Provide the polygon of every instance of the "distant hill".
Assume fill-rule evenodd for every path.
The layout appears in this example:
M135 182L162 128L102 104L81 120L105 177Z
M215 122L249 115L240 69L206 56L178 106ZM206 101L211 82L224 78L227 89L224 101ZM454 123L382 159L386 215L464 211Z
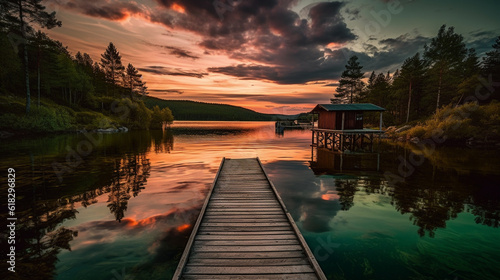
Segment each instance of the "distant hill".
M295 119L298 115L280 115L259 113L252 110L241 107L223 104L216 104L183 100L165 100L153 97L144 97L143 99L146 106L151 109L157 104L161 109L167 106L171 110L175 120L195 120L228 121L270 121L280 119Z

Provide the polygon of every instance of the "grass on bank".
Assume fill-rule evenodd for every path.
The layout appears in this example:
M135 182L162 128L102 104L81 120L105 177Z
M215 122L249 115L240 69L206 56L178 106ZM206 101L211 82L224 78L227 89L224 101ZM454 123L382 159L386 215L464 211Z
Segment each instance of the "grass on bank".
M500 103L495 101L487 105L480 106L474 103L469 103L454 107L449 105L441 109L431 117L425 121L418 123L410 129L399 133L397 136L404 137L407 139L415 137L422 139L427 139L432 138L435 133L443 134L449 140L465 140L471 138L486 140L493 139L500 139Z

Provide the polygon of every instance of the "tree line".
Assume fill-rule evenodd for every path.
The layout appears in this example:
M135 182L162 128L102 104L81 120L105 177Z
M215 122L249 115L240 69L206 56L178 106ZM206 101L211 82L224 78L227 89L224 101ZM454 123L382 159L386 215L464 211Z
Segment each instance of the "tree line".
M372 103L388 109L384 122L391 125L406 123L416 120L421 120L431 115L444 106L456 106L469 102L468 97L476 95L481 103L485 104L500 99L500 35L491 49L481 60L473 48L467 48L462 35L455 33L454 28L443 25L439 30L437 36L431 39L429 44L424 45L423 53L418 52L404 61L400 68L393 73L378 73L374 71L368 76L367 84L363 81L366 76L357 57L353 56L348 60L345 71L342 73L336 93L331 100L332 103Z
M44 98L77 111L82 110L98 111L108 115L111 114L113 101L129 98L131 102L123 100L119 102L132 106L146 115L146 123L166 121L171 122L173 118L169 110L150 110L145 107L140 97L148 94L146 84L138 70L129 62L126 67L122 61L122 57L114 44L110 43L98 61L93 60L89 54L78 52L73 56L62 43L50 37L36 27L48 29L59 27L63 24L55 18L55 13L48 13L40 0L8 0L0 2L0 62L2 66L0 70L0 94L13 94L19 97L26 96L25 114L30 115L32 108L32 99L36 95L36 106L41 107L40 101ZM150 127L159 127L157 122Z

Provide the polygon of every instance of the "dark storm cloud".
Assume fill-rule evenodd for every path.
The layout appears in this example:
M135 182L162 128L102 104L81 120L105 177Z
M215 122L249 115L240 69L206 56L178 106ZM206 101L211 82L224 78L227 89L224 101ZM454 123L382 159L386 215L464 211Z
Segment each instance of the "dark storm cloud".
M290 9L294 1L290 0L274 1L263 1L254 0L239 2L230 9L224 11L222 21L213 5L213 1L200 1L178 2L185 9L185 13L176 15L174 20L167 12L159 12L151 16L152 20L176 28L194 32L202 36L199 46L212 53L226 54L231 58L240 60L251 61L251 63L221 67L209 68L209 72L220 73L245 79L266 80L282 84L299 84L317 80L336 78L336 71L344 66L346 60L336 61L330 58L325 58L324 46L332 42L340 44L353 41L356 37L346 25L340 11L345 5L341 2L325 2L312 5L308 11L308 19L300 18L298 14ZM170 9L176 2L169 0L157 0L158 4ZM340 62L338 66L333 64ZM166 18L166 22L161 21Z
M149 89L148 91L152 93L165 94L173 94L171 93L178 94L182 94L185 92L181 90L170 89L172 90L156 89Z
M340 9L343 7L344 3L340 2L323 2L312 7L309 12L309 16L311 19L311 38L315 43L322 44L327 44L331 42L342 43L356 39L356 37L346 25L343 20L344 20L340 13Z
M335 87L339 86L339 83L330 83L328 84L323 85L326 86L331 87Z
M496 39L500 36L500 33L491 31L478 30L469 34L468 39L466 43L468 48L474 48L479 56L483 56L487 52L492 51L492 45L495 44Z
M170 52L168 53L178 57L185 58L189 58L195 60L200 58L200 57L195 55L191 52L177 47L165 45L151 44L153 43L143 42L147 45L156 47L168 50Z
M71 10L77 11L81 13L89 16L107 19L112 20L122 20L127 18L132 15L141 14L142 10L137 3L132 1L100 0L89 0L85 1L71 0L48 0L47 3L55 4L61 7Z
M354 52L345 46L358 38L346 24L342 14L355 17L359 16L359 10L347 9L344 3L338 1L313 3L301 12L302 17L291 9L297 0L257 0L235 1L233 6L217 7L212 0L177 1L173 0L155 0L159 7L147 8L132 1L121 1L111 0L101 1L93 0L84 2L73 0L51 0L69 9L76 10L88 15L118 20L133 14L152 22L161 24L172 30L183 30L202 36L198 44L203 49L205 55L225 55L236 60L245 61L239 64L207 68L208 72L219 73L243 79L265 80L280 84L303 84L314 81L339 79L349 56L358 55L365 71L399 67L403 60L421 49L428 39L422 36L405 34L395 38L390 38L363 45L364 51ZM139 69L146 72L161 75L188 76L202 78L209 73L155 66ZM200 57L179 47L155 45L167 50L169 54L184 58L196 59ZM328 49L329 43L335 43L336 49Z
M138 70L149 73L159 75L183 76L202 78L207 75L209 74L207 73L196 71L187 71L182 69L176 68L167 67L159 66L147 66L143 68L139 68Z

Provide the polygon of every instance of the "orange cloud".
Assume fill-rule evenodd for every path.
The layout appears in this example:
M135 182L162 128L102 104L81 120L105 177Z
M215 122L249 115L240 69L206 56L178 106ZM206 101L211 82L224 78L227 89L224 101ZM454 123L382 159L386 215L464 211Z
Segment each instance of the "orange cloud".
M171 5L171 9L179 13L183 13L184 15L185 11L185 8L182 6L176 3L174 3Z

